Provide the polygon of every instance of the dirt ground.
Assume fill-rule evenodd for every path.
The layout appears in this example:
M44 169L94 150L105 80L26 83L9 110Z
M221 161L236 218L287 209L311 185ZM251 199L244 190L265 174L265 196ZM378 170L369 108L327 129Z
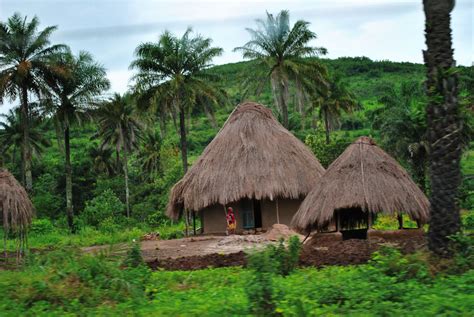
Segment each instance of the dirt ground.
M169 240L161 240L141 241L141 249L143 258L147 262L159 259L175 259L185 257L202 256L212 254L220 254L218 255L230 254L262 248L271 243L276 243L281 237L286 239L294 235L298 236L301 241L304 237L293 231L289 230L287 226L283 225L276 225L266 233L249 235L213 236L200 236ZM101 252L106 252L118 255L125 253L129 246L126 243L113 246L95 246L83 248L84 252L96 253Z
M201 236L170 240L142 241L141 248L144 259L151 268L156 269L160 268L170 270L190 270L214 267L245 265L245 252L262 248L271 243L276 243L280 237L287 238L296 233L281 225L266 233L255 235L209 236ZM423 234L407 231L408 234L385 235L384 237L376 236L366 240L360 239L340 240L331 238L327 239L309 239L304 243L300 258L300 265L305 266L349 265L366 263L370 258L372 253L383 245L390 245L398 248L406 254L426 247L426 239ZM129 246L125 244L111 247L101 246L86 248L82 251L95 253L103 251L116 255L124 254ZM301 241L304 236L298 235Z
M398 248L405 253L410 253L425 247L426 243L425 237L394 239L388 242L382 239L370 240L351 239L342 241L328 241L316 242L309 240L303 247L300 258L300 265L305 266L312 266L319 267L331 265L343 265L362 264L367 262L370 258L372 253L381 247L381 245L390 245ZM242 265L246 264L244 251L237 251L239 252L215 253L177 257L158 257L153 260L146 261L150 267L154 269L160 268L170 270L190 270L201 269L211 267L218 267Z

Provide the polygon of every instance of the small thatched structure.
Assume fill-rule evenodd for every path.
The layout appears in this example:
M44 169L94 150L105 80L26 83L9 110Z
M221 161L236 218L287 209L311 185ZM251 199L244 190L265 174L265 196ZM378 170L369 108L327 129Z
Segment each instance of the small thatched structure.
M9 232L13 232L18 235L20 242L20 248L22 248L25 241L27 229L31 223L34 213L34 208L25 189L21 185L14 177L14 176L5 169L0 168L0 212L2 215L2 219L4 231L4 239Z
M237 106L220 131L187 173L172 189L167 211L169 217L176 219L182 210L201 212L205 232L225 232L226 223L224 207L232 206L236 212L238 229L252 228L251 220L255 220L253 227L269 227L275 223L284 223L289 224L301 201L319 180L324 171L323 167L308 148L277 121L273 116L271 110L257 103L247 102Z
M299 229L309 231L316 228L325 228L332 222L338 229L342 227L353 227L365 222L370 228L372 216L382 213L398 216L402 213L406 213L411 218L421 223L425 223L429 217L429 201L422 191L412 180L404 168L393 158L377 146L370 137L361 137L353 143L330 165L320 181L315 184L313 189L308 195L293 219L292 224Z

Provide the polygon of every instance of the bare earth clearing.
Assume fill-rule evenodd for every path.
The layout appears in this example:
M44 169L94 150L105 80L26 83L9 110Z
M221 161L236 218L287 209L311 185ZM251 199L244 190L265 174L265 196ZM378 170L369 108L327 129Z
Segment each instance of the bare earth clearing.
M277 243L281 236L286 239L293 235L298 235L302 241L303 237L283 225L275 225L273 229L263 234L255 235L209 236L201 236L170 240L141 241L141 248L144 259L151 268L156 269L161 268L171 270L190 270L211 267L217 267L241 265L245 265L245 252L262 248L269 244ZM426 243L425 237L421 235L398 235L390 238L374 238L369 240L353 239L343 241L310 239L304 244L300 259L300 264L306 266L348 265L366 263L370 258L371 254L382 245L389 245L399 248L405 253L410 253L425 247ZM81 249L85 252L97 253L104 252L114 255L123 255L129 247L128 243L111 246L94 246Z

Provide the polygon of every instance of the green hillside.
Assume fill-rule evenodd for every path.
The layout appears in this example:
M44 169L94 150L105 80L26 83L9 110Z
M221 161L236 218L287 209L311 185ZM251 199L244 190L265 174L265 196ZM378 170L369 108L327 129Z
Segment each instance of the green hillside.
M327 147L322 140L323 135L322 126L316 108L311 114L311 109L307 108L306 129L302 130L301 115L295 110L294 98L290 97L290 130L303 141L307 141L322 162L326 166L355 138L361 135L369 135L380 141L380 131L372 123L384 113L376 110L386 108L382 98L393 90L399 90L403 83L411 82L421 87L425 73L423 65L410 63L398 63L386 61L373 61L364 57L356 58L322 59L330 73L339 72L361 105L360 110L350 114L343 114L336 129L331 132L333 142ZM171 120L167 125L166 133L162 140L161 151L161 173L153 179L145 179L135 155L131 160L131 200L134 219L139 222L145 221L152 224L159 224L165 219L164 212L170 187L182 176L178 147L179 137ZM195 110L188 122L189 138L189 155L191 163L199 155L207 144L211 141L234 107L243 100L254 100L270 107L277 116L269 83L265 83L263 91L257 96L249 89L247 95L242 85L243 79L250 76L253 70L252 61L214 66L211 71L221 76L221 83L228 95L228 102L214 109L215 125L208 115ZM90 154L92 150L98 148L99 140L94 138L96 127L94 123L87 123L81 126L74 126L71 133L71 146L73 170L73 184L75 213L80 215L86 205L109 188L123 203L124 199L122 175L118 172L110 176L94 169L94 161ZM34 188L33 201L36 207L38 217L48 217L64 225L65 189L62 153L58 145L53 122L47 121L44 126L44 134L50 142L50 146L45 148L41 156L35 159L33 168L34 174ZM12 153L5 161L7 167L20 177L20 160L19 153ZM472 149L466 152L463 164L465 174L473 174ZM393 152L389 145L379 142L389 152ZM401 163L409 168L409 164L400 156ZM465 197L471 189L466 182ZM461 68L461 72L467 73L468 69ZM155 129L160 130L157 122ZM422 97L417 103L423 103Z

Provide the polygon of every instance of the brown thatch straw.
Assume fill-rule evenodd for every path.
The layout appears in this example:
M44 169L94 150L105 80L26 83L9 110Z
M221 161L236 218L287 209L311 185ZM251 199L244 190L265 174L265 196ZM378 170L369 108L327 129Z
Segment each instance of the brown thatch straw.
M168 216L176 219L183 207L187 210L197 211L213 204L220 204L224 205L244 198L267 199L282 198L299 198L305 196L318 181L325 170L309 149L299 140L281 125L273 116L271 110L259 104L251 102L247 102L237 106L213 141L207 146L203 153L188 172L172 189L167 211Z
M14 177L14 176L5 169L0 168L0 212L2 212L2 216L4 231L7 232L11 230L17 232L22 232L30 225L34 214L34 208L25 189L21 185Z
M361 208L364 212L394 214L401 212L407 213L412 219L425 223L429 217L429 201L422 191L412 180L406 171L390 156L377 146L370 137L361 137L352 144L330 165L320 181L314 184L313 190L309 193L292 220L292 225L298 229L307 230L317 227L321 228L327 225L333 217L335 210L350 208Z

